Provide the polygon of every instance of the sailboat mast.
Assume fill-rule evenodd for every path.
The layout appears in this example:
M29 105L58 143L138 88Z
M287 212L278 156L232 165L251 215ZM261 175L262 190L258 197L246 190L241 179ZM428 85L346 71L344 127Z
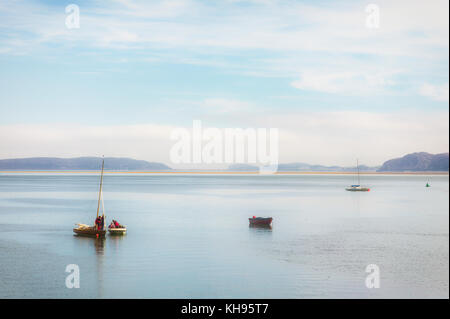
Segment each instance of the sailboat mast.
M360 185L360 178L359 167L359 163L357 158L357 169L358 181L358 185Z
M100 186L98 202L97 213L97 219L99 215L100 203L102 191L102 182L103 178L104 164L104 157L102 160L102 166L101 175Z

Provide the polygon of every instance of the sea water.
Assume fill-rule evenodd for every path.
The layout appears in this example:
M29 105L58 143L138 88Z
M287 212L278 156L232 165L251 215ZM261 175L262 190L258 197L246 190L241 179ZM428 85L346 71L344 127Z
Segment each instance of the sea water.
M423 298L449 298L449 176L397 175L362 175L362 184L371 188L371 192L346 192L345 187L355 182L351 175L238 175L106 174L104 178L104 196L107 224L114 218L128 227L128 234L122 237L108 236L105 240L74 236L72 230L75 223L93 224L97 208L99 177L91 173L0 173L0 298ZM72 264L79 266L80 287L71 289L66 286L66 266ZM248 218L254 216L273 217L273 229L249 228ZM368 265L377 265L380 288L368 288L367 277L375 274L366 271ZM429 180L431 188L424 187Z

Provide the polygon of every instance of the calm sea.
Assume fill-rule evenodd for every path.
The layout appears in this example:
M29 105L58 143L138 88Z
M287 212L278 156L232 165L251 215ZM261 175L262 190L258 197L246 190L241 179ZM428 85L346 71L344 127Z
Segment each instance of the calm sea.
M355 182L353 176L325 175L269 176L241 175L168 175L106 174L104 180L105 208L108 222L113 218L128 226L128 234L123 237L108 237L104 240L75 237L72 231L75 222L92 224L96 214L99 177L93 174L4 174L0 175L0 298L384 298L449 298L449 176L362 176L363 184L372 187L369 193L345 192L344 187ZM77 264L80 270L80 288L68 289L65 284L67 264ZM273 216L273 229L254 229L248 227L248 216ZM365 282L369 263L379 266L380 288L367 289ZM424 188L427 181L431 182L431 188Z

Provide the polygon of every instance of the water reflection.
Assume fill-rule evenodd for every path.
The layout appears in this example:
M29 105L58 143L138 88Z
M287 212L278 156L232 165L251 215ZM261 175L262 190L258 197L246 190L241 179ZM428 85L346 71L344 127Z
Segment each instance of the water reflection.
M105 238L103 237L99 237L101 238L94 238L92 239L93 241L97 257L98 256L103 256L105 251Z
M99 238L84 236L74 235L74 239L80 244L83 246L93 246L97 255L103 256L104 254L105 242L105 238L99 237Z
M103 262L105 250L105 237L99 237L101 238L96 238L94 239L94 243L97 259L97 266L98 290L98 298L102 298L103 296L103 289L104 291L103 282Z
M252 235L260 237L263 236L271 236L272 234L272 225L249 225L249 233Z
M259 230L266 231L270 231L271 233L272 229L272 225L254 225L250 224L249 227L249 229L252 229L256 231Z
M74 237L77 241L77 243L88 246L92 247L93 245L95 251L96 259L95 270L96 268L96 277L98 278L97 282L98 284L97 288L98 294L97 298L102 298L104 294L103 280L104 266L105 245L106 239L105 237L101 237L97 238L93 237L79 236L75 235Z
M117 236L108 236L108 244L113 250L118 251L121 243L123 241L124 237L123 235L121 236L115 235Z

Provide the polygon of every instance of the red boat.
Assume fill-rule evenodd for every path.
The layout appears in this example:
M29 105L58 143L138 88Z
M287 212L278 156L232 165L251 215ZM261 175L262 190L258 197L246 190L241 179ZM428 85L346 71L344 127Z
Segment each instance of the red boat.
M249 218L249 225L252 226L270 226L272 222L273 218L271 217L257 217L253 216L252 218Z

